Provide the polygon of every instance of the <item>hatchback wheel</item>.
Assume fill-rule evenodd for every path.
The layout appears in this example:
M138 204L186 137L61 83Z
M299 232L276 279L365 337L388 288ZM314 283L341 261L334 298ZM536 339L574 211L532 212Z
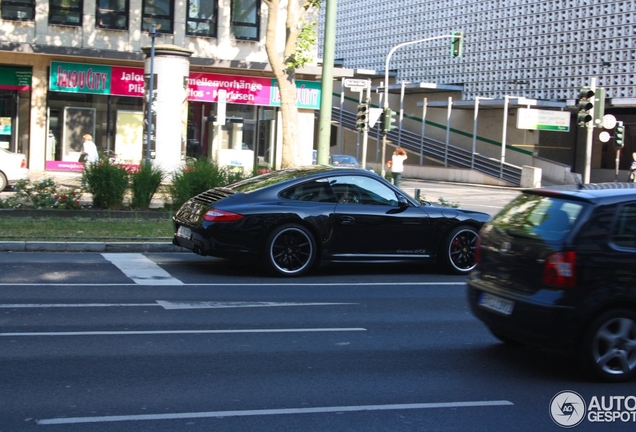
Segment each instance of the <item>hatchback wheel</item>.
M316 258L316 246L312 234L305 228L299 225L291 224L279 227L270 235L267 241L264 256L264 265L274 274L280 276L298 276L303 274L310 270Z
M443 243L440 256L442 264L446 266L450 272L457 274L467 274L476 266L475 254L476 244L478 237L478 231L471 227L467 226L459 226L452 230L447 236Z
M620 309L607 312L593 322L586 333L581 349L582 359L587 370L597 377L607 381L617 382L630 380L636 376L636 312Z
M510 346L523 346L524 344L503 334L499 331L492 328L493 327L488 327L492 335L500 341Z

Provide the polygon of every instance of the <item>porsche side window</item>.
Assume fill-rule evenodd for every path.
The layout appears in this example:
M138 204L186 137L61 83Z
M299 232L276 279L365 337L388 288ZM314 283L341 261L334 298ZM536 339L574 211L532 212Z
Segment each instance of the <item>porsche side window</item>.
M313 181L300 184L285 190L279 195L283 198L299 201L328 202L336 203L336 199L327 182L321 182Z
M373 205L397 206L398 202L396 193L385 185L374 179L361 176L339 176L330 178L329 182L334 193L339 203Z

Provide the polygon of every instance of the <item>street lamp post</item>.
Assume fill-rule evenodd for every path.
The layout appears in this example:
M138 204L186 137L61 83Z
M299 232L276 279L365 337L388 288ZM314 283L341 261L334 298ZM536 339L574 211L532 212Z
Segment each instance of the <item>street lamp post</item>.
M149 35L151 38L150 65L150 71L148 95L147 108L147 133L146 164L150 163L151 134L152 122L153 99L154 77L154 67L155 45L155 37L157 36L156 29L156 25L153 24L150 31Z
M402 43L395 46L390 50L386 58L385 65L384 95L383 113L389 108L388 94L389 82L389 65L390 59L394 52L398 49L408 45L420 43L439 39L463 37L456 34L449 35L445 35L433 37L412 41ZM385 131L382 139L382 169L381 174L383 178L386 173L385 169L386 145L388 131Z

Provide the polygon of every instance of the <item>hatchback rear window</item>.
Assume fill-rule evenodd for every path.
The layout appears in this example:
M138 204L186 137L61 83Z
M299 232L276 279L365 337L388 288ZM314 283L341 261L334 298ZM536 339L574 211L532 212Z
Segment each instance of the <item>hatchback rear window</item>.
M510 203L495 217L491 223L496 229L503 231L513 236L527 237L541 239L548 241L562 241L568 233L584 207L585 203L531 194L522 194Z

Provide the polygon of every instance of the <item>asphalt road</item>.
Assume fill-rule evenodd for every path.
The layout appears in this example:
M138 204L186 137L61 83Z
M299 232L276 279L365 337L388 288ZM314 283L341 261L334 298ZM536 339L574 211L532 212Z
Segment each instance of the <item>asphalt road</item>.
M561 430L549 415L549 406L556 393L571 389L586 399L634 394L634 384L608 385L589 382L577 376L567 356L499 344L470 313L466 304L464 278L438 273L436 267L398 266L333 266L301 279L266 278L255 268L191 254L5 253L0 254L0 431L431 431L538 431ZM633 430L633 422L593 423L586 419L575 430Z

